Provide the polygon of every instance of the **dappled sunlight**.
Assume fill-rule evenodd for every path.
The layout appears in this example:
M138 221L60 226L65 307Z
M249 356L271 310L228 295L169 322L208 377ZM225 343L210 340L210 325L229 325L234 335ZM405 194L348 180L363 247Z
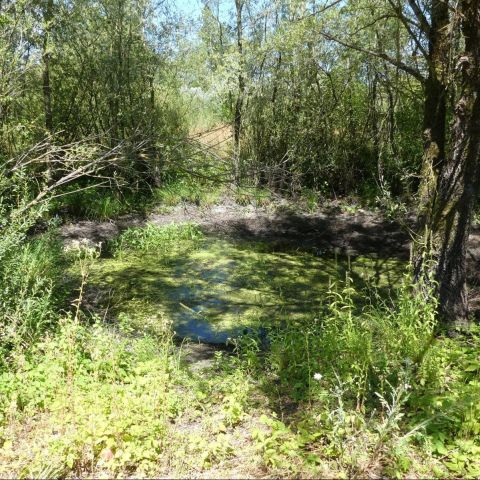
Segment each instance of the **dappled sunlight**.
M287 320L307 321L317 314L324 300L324 294L334 282L351 278L356 289L384 289L397 284L404 270L404 264L398 260L389 260L366 257L354 258L316 255L310 252L297 249L282 250L275 246L257 242L237 242L211 238L201 241L195 248L174 252L167 258L164 253L152 251L99 260L93 269L90 290L111 289L112 293L110 312L114 317L124 313L136 317L151 316L151 312L170 318L178 336L213 343L225 343L228 338L241 334L245 329L276 326Z

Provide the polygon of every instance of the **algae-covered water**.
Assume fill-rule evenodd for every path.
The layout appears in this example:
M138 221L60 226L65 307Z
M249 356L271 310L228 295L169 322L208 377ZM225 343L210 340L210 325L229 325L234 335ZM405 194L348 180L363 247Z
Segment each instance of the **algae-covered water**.
M318 313L327 290L332 283L349 277L357 289L385 288L397 283L404 270L403 264L396 260L361 257L349 258L296 249L286 249L263 243L207 238L185 247L163 251L136 252L125 254L118 258L99 259L92 270L90 290L102 292L108 300L109 313L120 321L127 320L132 329L160 331L170 322L177 336L210 343L223 343L247 330L278 325L286 320L307 321Z

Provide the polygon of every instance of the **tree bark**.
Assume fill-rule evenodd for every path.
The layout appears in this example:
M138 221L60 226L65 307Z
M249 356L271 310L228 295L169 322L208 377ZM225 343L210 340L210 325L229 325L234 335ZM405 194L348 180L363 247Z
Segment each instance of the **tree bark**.
M44 26L42 52L43 73L42 78L43 83L42 87L43 91L43 97L45 124L45 128L48 135L52 135L54 130L52 106L52 98L50 72L51 52L50 37L53 18L53 0L45 0L43 6L43 20ZM44 174L45 183L48 187L52 182L54 172L52 172L52 161L51 154L47 151L45 171Z
M449 22L449 16L448 3L443 0L433 0L431 10L431 24L428 31L429 47L429 54L427 60L429 70L425 86L424 116L423 123L424 150L421 175L419 217L421 233L430 220L432 206L435 196L435 188L439 172L445 160L446 126L449 56L450 50L447 33Z
M459 95L455 108L452 132L452 146L450 154L445 158L444 137L441 136L443 124L439 123L439 111L445 108L446 96L443 92L441 102L431 109L433 130L426 147L426 154L431 162L431 174L434 178L426 179L435 183L427 190L423 253L430 253L429 263L424 259L417 259L416 272L419 277L435 279L435 287L439 302L439 312L446 326L450 329L469 326L466 277L466 259L467 245L472 215L479 184L480 140L480 0L462 0L459 5L459 13L461 21L461 29L466 48L459 58L456 69L459 75L458 88ZM440 93L439 85L435 85L433 90Z

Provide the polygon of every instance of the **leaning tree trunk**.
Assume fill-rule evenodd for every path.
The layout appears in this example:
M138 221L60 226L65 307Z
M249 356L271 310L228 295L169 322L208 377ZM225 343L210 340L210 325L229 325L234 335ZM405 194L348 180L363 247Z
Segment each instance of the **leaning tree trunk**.
M441 317L450 329L467 326L469 324L466 279L466 251L473 209L477 195L480 157L480 0L461 0L459 7L462 34L465 44L465 50L459 58L456 69L460 79L458 86L459 97L456 103L452 131L452 145L450 155L437 167L436 186L429 194L429 211L425 225L426 241L425 247L430 254L430 262L417 263L417 273L425 277L432 274L435 281Z

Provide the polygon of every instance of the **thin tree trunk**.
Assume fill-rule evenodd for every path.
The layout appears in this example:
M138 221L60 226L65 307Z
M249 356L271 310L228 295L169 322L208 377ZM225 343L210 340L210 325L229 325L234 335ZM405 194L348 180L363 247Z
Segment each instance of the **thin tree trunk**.
M46 0L43 12L44 30L42 51L43 71L43 96L44 104L45 126L46 130L50 135L53 131L53 125L52 102L51 94L50 71L50 62L51 58L50 47L50 39L51 25L53 18L53 0Z
M243 74L243 36L242 31L243 27L242 22L242 18L243 0L235 0L236 11L237 49L240 65L238 77L238 93L235 106L234 119L234 157L235 161L234 170L235 184L238 185L240 181L241 167L240 160L240 141L242 117L242 112L245 87L245 82Z
M45 0L45 4L43 6L43 15L44 29L42 51L43 73L43 100L44 106L45 128L48 135L52 135L54 128L53 123L52 102L50 72L51 64L50 39L51 29L53 18L53 0ZM50 153L47 152L45 174L44 172L45 185L51 185L53 175L52 168L52 161Z

